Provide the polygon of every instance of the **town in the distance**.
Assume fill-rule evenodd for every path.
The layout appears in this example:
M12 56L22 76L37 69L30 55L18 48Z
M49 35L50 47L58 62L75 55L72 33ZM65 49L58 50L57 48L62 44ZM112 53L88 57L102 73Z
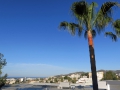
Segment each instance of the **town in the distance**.
M92 76L91 72L74 72L76 73L71 73L63 75L59 75L48 77L40 78L38 77L34 78L36 77L32 78L30 77L14 78L8 78L7 80L7 84L13 84L28 83L57 83L64 82L75 83L79 83L92 82ZM120 70L98 70L97 73L97 77L98 81L107 80L120 80Z

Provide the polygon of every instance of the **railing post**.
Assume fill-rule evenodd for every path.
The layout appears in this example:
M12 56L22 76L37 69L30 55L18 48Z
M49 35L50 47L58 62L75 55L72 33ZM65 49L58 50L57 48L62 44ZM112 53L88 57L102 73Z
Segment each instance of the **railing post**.
M107 84L107 90L110 90L110 86L111 85Z

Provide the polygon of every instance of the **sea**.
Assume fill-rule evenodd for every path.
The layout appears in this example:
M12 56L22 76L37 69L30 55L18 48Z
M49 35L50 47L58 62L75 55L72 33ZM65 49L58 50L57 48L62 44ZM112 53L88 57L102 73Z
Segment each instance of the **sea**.
M16 78L14 79L25 78L47 78L45 77L7 77L7 79Z

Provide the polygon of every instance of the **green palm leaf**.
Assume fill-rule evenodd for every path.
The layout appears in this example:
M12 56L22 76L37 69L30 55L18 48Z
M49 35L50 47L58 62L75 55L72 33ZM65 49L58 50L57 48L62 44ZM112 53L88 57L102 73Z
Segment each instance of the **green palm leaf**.
M104 2L106 3L102 4L101 8L98 13L97 12L96 18L94 22L95 27L97 30L99 34L103 29L104 31L105 26L107 26L110 22L111 24L113 20L112 17L111 12L112 14L112 7L114 6L118 6L120 5L116 2Z
M120 19L116 20L113 24L113 26L117 35L120 36Z
M105 2L101 7L101 11L105 18L106 17L111 16L112 7L114 6L118 6L120 5L116 2Z
M82 0L83 1L76 2L72 4L71 9L72 12L75 17L76 18L77 18L79 25L82 26L86 25L87 21L87 6L88 8L87 4L88 5L86 1Z
M117 41L117 36L111 32L107 32L106 31L105 36L109 36L113 41Z
M76 31L77 29L78 31L79 37L81 35L82 31L82 27L77 24L73 23L69 23L65 21L63 22L61 22L59 26L60 26L60 28L66 29L73 35L75 35Z
M83 0L78 2L73 3L71 9L73 13L74 16L75 14L75 17L78 17L76 18L81 19L85 14L86 16L87 10L87 5L86 1Z

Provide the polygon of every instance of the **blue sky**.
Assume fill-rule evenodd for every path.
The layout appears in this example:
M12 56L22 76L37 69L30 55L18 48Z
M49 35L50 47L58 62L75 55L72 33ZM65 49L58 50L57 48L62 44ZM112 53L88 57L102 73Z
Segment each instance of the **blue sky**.
M74 22L75 20L71 13L70 12L70 7L74 1L78 1L76 0L0 0L0 53L4 54L4 58L6 58L7 64L8 65L3 68L3 73L8 73L8 76L14 76L33 77L31 76L43 77L52 76L60 74L64 74L73 72L82 71L90 72L90 61L89 57L88 44L87 40L85 40L83 36L79 37L77 35L73 36L68 33L69 32L63 30L59 30L58 25L59 27L59 23L63 21ZM120 46L120 39L116 42L112 42L112 41L108 36L107 38L102 34L97 36L94 40L95 51L96 59L97 70L101 69L105 69L110 70L108 69L116 70L120 69L119 61L120 59L119 50L120 52L119 44ZM114 15L114 19L120 18L120 9L115 8ZM99 0L101 1L93 0L98 3L100 7L104 0ZM112 30L112 28L108 26L105 30ZM88 2L92 2L92 0L87 0Z

